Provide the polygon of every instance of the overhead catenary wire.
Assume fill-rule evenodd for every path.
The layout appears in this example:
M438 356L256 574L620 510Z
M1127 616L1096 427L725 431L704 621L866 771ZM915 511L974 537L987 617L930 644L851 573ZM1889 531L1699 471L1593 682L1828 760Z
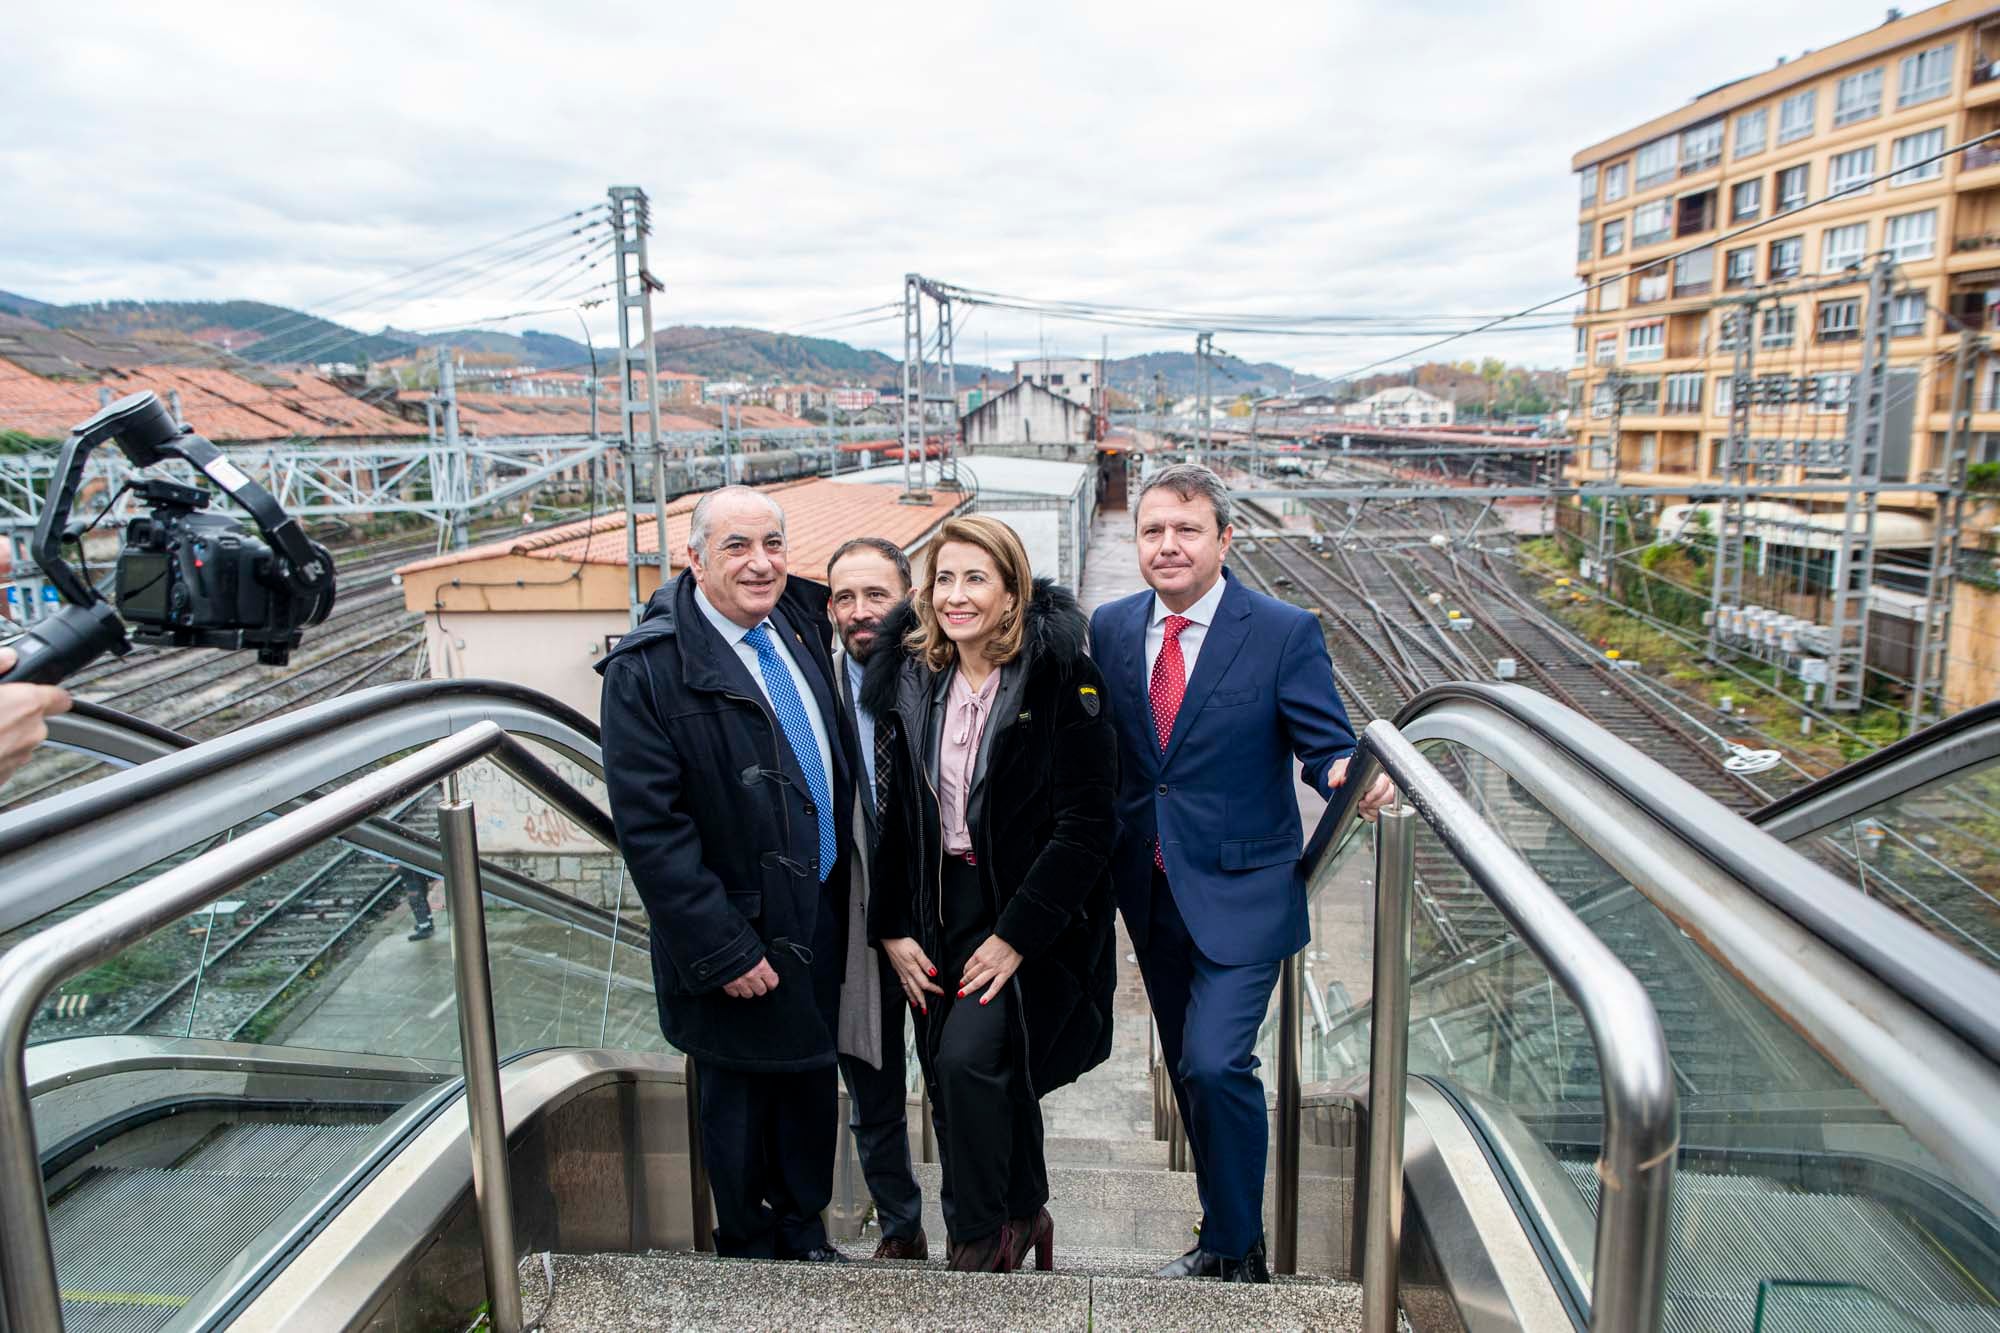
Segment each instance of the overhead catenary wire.
M1561 303L1588 296L1604 286L1627 279L1634 274L1660 268L1686 256L1715 247L1783 221L1788 223L1803 213L1886 180L2000 138L2000 128L1970 138L1919 161L1904 164L1787 211L1753 221L1707 240L1640 263L1629 262L1622 270L1534 304L1512 314L1499 316L1467 331L1455 333L1349 371L1311 381L1300 389L1340 383L1389 365L1409 361L1457 341L1491 331L1539 313Z

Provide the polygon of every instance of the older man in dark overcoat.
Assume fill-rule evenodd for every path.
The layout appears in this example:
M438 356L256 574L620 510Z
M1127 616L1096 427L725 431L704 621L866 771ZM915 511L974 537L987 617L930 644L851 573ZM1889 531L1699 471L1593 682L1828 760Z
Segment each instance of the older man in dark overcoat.
M641 621L601 662L603 765L620 847L650 916L653 970L664 1036L696 1067L704 1153L715 1200L717 1250L724 1255L840 1262L819 1217L830 1199L836 1134L835 1038L846 942L854 779L852 727L836 703L825 586L788 577L784 514L773 497L748 487L725 487L703 497L692 514L686 569L653 596Z

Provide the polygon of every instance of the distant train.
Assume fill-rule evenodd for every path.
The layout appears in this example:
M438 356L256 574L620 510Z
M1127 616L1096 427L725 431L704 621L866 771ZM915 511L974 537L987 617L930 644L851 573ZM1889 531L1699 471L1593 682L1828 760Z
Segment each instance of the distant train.
M757 485L827 474L832 468L832 458L838 454L838 470L842 473L902 461L903 450L899 440L854 441L832 448L825 446L738 452L727 459L718 453L668 462L666 491L669 495L710 490L724 483L725 462L734 483ZM924 449L925 457L935 458L941 454L941 446L934 438Z

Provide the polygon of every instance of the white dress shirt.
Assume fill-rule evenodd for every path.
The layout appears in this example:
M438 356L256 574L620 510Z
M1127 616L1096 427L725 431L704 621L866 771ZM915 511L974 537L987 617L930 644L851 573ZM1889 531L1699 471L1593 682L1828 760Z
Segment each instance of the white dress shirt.
M1164 622L1169 615L1180 614L1192 622L1181 630L1179 640L1187 679L1191 679L1195 671L1196 661L1208 627L1214 622L1227 581L1219 575L1213 586L1187 610L1177 613L1170 610L1156 593L1145 637L1147 678L1150 682L1164 639Z
M818 701L796 657L798 645L787 643L787 634L767 617L762 623L768 626L771 639L780 646L779 656L787 666L808 718L826 779L831 790L836 771L831 754L826 726ZM763 697L775 723L776 717L755 648L744 641L751 630L737 624L717 610L697 585L695 599L704 616L736 654Z

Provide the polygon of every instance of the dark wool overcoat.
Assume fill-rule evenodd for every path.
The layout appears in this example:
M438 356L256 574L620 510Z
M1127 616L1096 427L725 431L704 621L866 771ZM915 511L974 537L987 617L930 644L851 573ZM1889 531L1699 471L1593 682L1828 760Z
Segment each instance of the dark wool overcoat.
M837 912L844 949L847 879L844 859L823 890L818 871L818 820L803 776L756 683L696 605L692 575L686 571L652 597L639 627L623 637L597 668L603 676L601 731L607 789L622 854L650 917L653 973L663 1034L675 1048L725 1067L780 1073L833 1064L835 1035L815 998L815 968L841 969L841 954L818 960L812 947L822 909ZM835 704L826 587L795 577L789 579L771 619L798 660L812 692L805 705L820 708L834 759L835 826L846 856L852 819L852 727ZM720 990L763 959L771 963L781 984L761 998L731 998Z
M1116 837L1117 745L1098 670L1087 654L1087 624L1071 593L1047 580L1036 580L1028 609L1022 655L1002 669L1000 691L989 714L967 812L980 884L997 923L994 932L1024 956L1016 977L1024 1021L1020 1035L1032 1090L1038 1097L1075 1080L1109 1056L1116 970L1109 857ZM906 652L894 651L916 620L907 604L886 621L864 676L862 703L894 736L890 805L876 851L868 918L870 941L915 937L935 964L943 968L938 890L943 851L936 778L943 703L954 671L934 672ZM928 1068L938 1033L918 1014L919 1046Z

